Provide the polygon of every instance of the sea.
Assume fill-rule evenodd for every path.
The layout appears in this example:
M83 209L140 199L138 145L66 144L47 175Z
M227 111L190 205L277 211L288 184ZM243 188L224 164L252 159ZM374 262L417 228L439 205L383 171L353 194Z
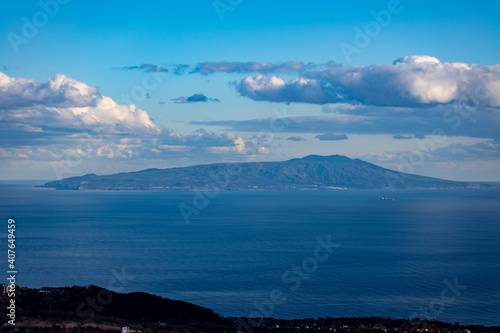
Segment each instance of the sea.
M124 293L140 291L207 307L224 316L240 316L286 318L353 317L420 318L467 324L500 325L500 189L436 190L341 190L307 191L223 191L210 193L183 191L63 191L33 187L44 182L20 182L2 181L0 185L0 251L3 255L3 275L7 277L7 221L14 218L16 225L16 284L33 288L95 285Z

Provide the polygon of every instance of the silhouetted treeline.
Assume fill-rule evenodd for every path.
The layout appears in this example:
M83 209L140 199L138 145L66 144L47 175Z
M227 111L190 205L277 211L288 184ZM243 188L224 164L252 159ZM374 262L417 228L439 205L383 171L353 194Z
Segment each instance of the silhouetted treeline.
M36 333L61 332L70 333L82 333L94 330L118 331L121 326L128 326L146 333L187 332L202 332L233 333L238 331L248 333L314 333L361 332L469 332L475 333L486 332L500 332L500 327L486 327L479 325L465 325L446 323L430 320L385 319L372 317L368 318L331 318L284 320L269 318L223 318L211 310L182 301L172 300L141 292L123 294L110 291L96 286L82 287L75 286L62 288L46 288L42 290L23 288L16 288L16 327L7 324L6 310L1 313L1 332L9 332L13 329L17 329L17 333L31 332ZM6 309L9 298L4 294L0 294L0 307Z

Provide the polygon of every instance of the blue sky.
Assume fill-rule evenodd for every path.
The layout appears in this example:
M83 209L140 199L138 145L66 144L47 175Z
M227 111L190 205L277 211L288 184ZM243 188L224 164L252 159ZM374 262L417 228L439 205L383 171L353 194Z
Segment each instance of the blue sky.
M53 0L4 3L1 13L0 44L0 108L2 179L54 179L87 173L103 174L154 167L159 168L225 161L255 161L280 160L314 154L340 154L363 159L391 169L450 179L500 181L499 109L500 80L499 3L495 1L361 1L355 2L301 1L274 2L238 0L167 2L93 2Z

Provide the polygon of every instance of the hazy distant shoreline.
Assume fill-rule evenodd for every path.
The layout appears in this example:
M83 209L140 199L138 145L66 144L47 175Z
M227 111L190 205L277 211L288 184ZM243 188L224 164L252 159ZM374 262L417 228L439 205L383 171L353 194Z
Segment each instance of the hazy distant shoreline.
M216 191L227 190L333 190L356 189L385 189L389 190L404 189L427 189L488 188L497 186L485 183L453 181L410 174L387 169L358 159L351 159L345 156L336 155L326 156L310 155L303 158L276 162L257 162L223 163L164 169L150 169L134 172L126 172L100 176L95 174L89 174L79 177L72 177L46 183L40 187L54 188L61 190L150 190L161 191L184 190Z

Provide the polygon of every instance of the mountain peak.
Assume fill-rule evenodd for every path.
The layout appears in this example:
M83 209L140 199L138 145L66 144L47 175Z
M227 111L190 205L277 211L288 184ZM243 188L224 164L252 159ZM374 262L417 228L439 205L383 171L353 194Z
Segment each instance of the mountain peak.
M353 161L353 160L346 156L340 155L325 155L327 156L319 155L309 155L304 157L300 160L308 161L323 162L348 162Z
M345 156L337 155L324 156L316 155L310 155L305 157L279 162L257 162L235 163L223 163L166 169L151 169L135 172L127 172L103 176L89 175L82 177L74 177L48 183L43 186L60 189L99 190L194 190L210 188L244 190L257 190L330 189L334 188L351 189L423 188L457 188L488 187L493 185L456 182L402 173L380 167L358 159L353 160ZM220 174L229 179L227 183L217 184ZM226 177L229 170L239 170L230 177Z

